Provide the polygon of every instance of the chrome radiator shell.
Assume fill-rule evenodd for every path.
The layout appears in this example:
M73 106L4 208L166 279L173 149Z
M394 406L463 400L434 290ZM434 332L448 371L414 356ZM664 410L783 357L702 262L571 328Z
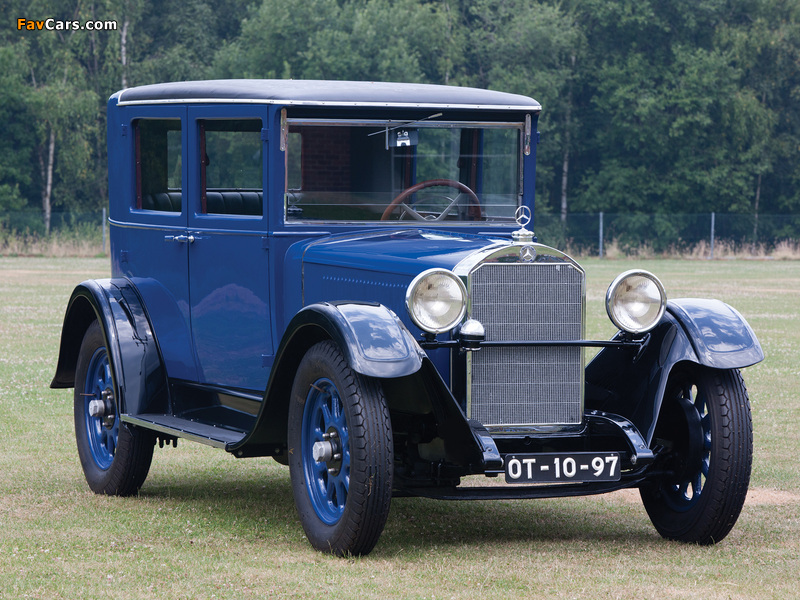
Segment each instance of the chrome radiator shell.
M464 278L469 293L467 314L484 325L487 341L571 341L583 339L585 326L585 272L577 263L563 253L539 244L517 244L488 250L459 264L455 272ZM584 348L575 346L529 346L487 347L466 353L466 403L468 418L480 421L489 431L514 433L570 428L582 423L584 402ZM536 250L532 258L530 248Z

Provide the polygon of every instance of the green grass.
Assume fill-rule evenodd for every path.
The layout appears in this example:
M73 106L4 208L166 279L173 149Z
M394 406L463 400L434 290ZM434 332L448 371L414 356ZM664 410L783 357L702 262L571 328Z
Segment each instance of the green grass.
M622 270L642 266L659 275L671 296L717 297L736 306L760 336L768 359L744 372L754 410L755 450L752 490L739 521L724 543L708 548L663 541L652 527L634 491L588 498L523 501L446 503L422 499L395 499L385 532L371 556L347 561L314 552L305 540L292 503L288 472L270 459L237 460L220 451L185 442L176 449L156 449L152 470L137 498L98 497L87 489L78 461L73 432L71 390L50 390L64 310L73 286L82 279L108 276L108 259L0 258L0 593L0 598L410 598L414 599L485 598L791 598L800 590L800 337L800 261L587 260L589 335L606 337L614 332L603 311L605 286Z

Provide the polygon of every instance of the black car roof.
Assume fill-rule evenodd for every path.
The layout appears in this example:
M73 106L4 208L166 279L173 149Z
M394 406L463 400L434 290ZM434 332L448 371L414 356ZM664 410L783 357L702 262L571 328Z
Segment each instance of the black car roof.
M542 108L537 101L525 96L483 89L428 84L350 81L233 79L223 80L190 81L154 84L125 89L114 95L119 105L185 102L266 103L271 104L333 106L354 106L436 108L483 108L495 110L520 110L538 112Z

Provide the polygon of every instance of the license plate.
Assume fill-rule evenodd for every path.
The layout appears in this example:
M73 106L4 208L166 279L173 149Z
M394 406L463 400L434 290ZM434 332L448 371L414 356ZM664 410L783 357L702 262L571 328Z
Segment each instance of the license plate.
M563 483L568 482L579 483L603 481L620 481L619 453L613 452L598 453L586 452L577 452L575 453L551 453L506 455L505 460L505 481L511 484L534 483Z

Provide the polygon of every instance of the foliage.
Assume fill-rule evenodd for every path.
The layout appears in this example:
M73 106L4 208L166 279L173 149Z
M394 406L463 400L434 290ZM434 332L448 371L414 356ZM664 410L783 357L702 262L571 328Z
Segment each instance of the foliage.
M596 207L598 198L607 198L603 204L610 210L699 212L706 210L752 213L756 176L764 169L761 158L775 119L770 111L742 81L746 71L728 45L715 43L717 22L733 18L722 10L723 3L706 2L693 10L663 12L672 5L679 8L680 2L666 3L653 1L633 4L618 2L604 5L619 8L618 21L609 24L611 30L597 40L605 61L597 65L591 102L608 117L591 131L589 164L576 191L575 208ZM624 35L618 30L620 22L629 24ZM612 45L606 42L612 36L622 41ZM638 29L642 35L630 37L631 32Z
M5 130L0 137L0 180L0 215L9 211L19 210L26 202L26 194L31 192L31 173L27 167L32 161L32 149L21 144L25 139L30 120L27 108L29 93L23 78L12 66L20 60L18 48L9 46L0 48L0 122Z
M235 77L420 81L438 80L436 61L427 61L422 57L441 53L439 31L445 27L441 15L432 7L413 0L376 0L341 2L334 0L309 0L292 4L277 0L264 0L243 22L241 36L226 46L218 53L215 66L220 76Z
M639 213L670 212L799 213L800 205L800 0L293 0L67 0L0 0L3 14L10 15L12 26L0 31L0 211L53 206L95 211L106 202L108 176L105 164L105 101L118 88L161 81L218 77L315 78L412 81L486 87L530 95L542 102L537 190L539 212L559 214L602 211ZM114 30L16 30L16 18L115 21Z

